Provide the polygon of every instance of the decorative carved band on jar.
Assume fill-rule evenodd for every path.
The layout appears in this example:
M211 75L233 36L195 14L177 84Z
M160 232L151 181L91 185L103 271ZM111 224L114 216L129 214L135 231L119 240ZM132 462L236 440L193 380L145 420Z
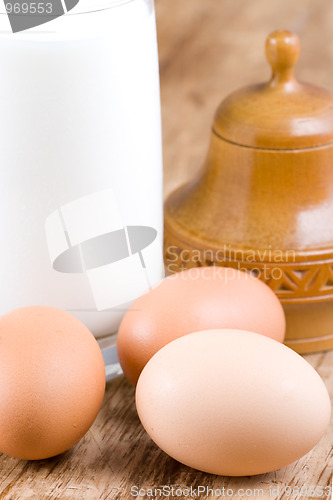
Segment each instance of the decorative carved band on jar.
M169 273L199 266L212 265L233 267L254 273L274 290L284 306L287 319L286 344L301 353L310 352L333 348L333 96L323 89L295 80L293 69L299 54L299 41L296 35L285 31L278 31L269 36L266 43L267 57L272 67L272 79L267 83L244 88L233 93L222 102L216 114L208 157L198 177L172 194L165 204L165 262Z

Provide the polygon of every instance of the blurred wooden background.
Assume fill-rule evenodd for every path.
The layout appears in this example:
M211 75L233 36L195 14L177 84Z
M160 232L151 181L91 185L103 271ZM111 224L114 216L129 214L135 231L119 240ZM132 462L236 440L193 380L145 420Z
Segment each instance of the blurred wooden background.
M157 0L156 4L158 27L164 136L165 186L166 194L193 175L200 167L207 152L211 125L215 111L220 101L229 93L241 86L267 80L270 75L270 69L265 57L265 41L268 34L277 29L286 29L297 32L301 40L301 55L296 68L296 75L299 79L323 86L333 91L333 3L328 0Z
M207 151L213 114L220 100L235 88L251 83L268 79L270 71L265 59L264 46L266 36L275 29L291 29L301 37L302 51L296 72L299 78L333 89L333 2L325 0L156 0L160 59L165 171L165 194L193 175L200 167ZM291 488L317 486L324 488L330 484L333 468L332 448L333 442L333 425L316 448L300 461L274 473L250 478L228 478L212 476L187 468L167 456L153 444L142 428L136 413L134 401L134 390L123 377L108 384L103 408L92 428L80 443L63 455L42 462L26 462L0 456L0 498L14 500L31 499L130 499L132 486L144 488L148 494L139 498L150 498L148 489L164 485L184 488L201 485L213 488L252 489L253 495L246 498L263 498L269 500L291 500L329 498L325 493L310 494L309 488L301 493L289 494ZM333 396L333 352L307 356L308 361L318 370ZM255 488L259 488L263 493L254 494ZM232 498L241 498L235 493Z

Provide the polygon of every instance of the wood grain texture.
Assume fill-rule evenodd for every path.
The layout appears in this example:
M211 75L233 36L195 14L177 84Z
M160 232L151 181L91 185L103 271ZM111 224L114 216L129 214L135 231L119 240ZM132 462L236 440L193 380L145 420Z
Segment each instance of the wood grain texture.
M200 167L208 147L212 117L217 105L226 94L247 82L254 82L266 79L269 75L263 52L263 43L268 33L278 28L295 30L302 39L302 56L296 71L299 78L333 89L333 4L327 0L274 0L267 2L259 0L157 0L157 11L160 49L164 139L165 175L165 194L169 192L192 175ZM288 495L282 490L286 486L329 485L333 468L333 424L316 448L300 461L274 473L250 478L230 478L211 476L188 468L169 458L153 444L140 425L135 409L133 388L121 377L108 384L102 410L92 428L81 442L65 454L46 461L26 462L0 456L0 498L13 500L30 499L131 499L131 486L136 485L146 489L165 485L186 487L204 485L215 488L263 488L263 495L248 497L281 500L311 499L310 495ZM333 351L325 354L320 353L305 357L319 372L333 397ZM270 487L280 487L280 493L269 495Z

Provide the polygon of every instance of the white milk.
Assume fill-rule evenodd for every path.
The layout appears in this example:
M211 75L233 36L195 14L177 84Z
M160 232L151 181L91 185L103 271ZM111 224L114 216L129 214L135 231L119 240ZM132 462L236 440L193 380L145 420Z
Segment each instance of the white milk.
M110 8L91 0L82 0L76 8L64 16L37 28L15 34L11 33L7 15L0 16L0 315L20 306L39 304L55 306L70 311L85 322L98 338L114 332L129 304L163 277L162 246L162 173L160 111L157 47L153 3L146 0L134 0L127 2L108 2ZM84 13L92 7L102 9Z

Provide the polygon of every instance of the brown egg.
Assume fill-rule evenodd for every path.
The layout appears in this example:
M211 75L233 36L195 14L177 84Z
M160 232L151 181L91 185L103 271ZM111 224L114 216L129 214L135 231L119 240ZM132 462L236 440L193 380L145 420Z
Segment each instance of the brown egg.
M256 332L283 343L285 332L285 318L283 309L278 299L271 289L258 279L249 274L234 269L218 267L207 267L187 270L166 278L154 289L136 300L123 319L118 334L118 356L125 375L130 382L135 385L143 368L152 356L165 345L177 338L196 331L221 328L239 329Z
M103 359L100 349L94 337L80 321L66 312L50 307L34 306L16 310L0 318L0 451L11 456L23 459L43 459L62 453L82 438L94 421L101 406L105 389L105 371Z
M331 407L329 394L321 378L311 365L289 348L267 337L246 331L234 330L210 330L191 334L176 340L159 350L147 364L140 376L136 391L136 401L139 417L147 432L156 444L172 457L186 465L207 473L231 476L243 476L267 473L285 466L297 460L315 446L322 437L330 421Z

